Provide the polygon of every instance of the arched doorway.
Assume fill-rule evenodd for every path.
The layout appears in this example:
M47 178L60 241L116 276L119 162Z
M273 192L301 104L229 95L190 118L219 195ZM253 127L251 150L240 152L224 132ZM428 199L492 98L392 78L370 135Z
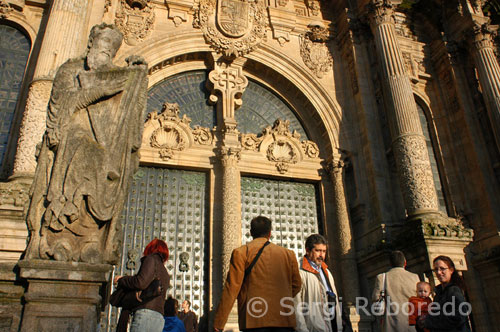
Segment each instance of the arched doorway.
M220 241L212 226L213 211L222 203L214 198L214 188L220 179L213 168L217 155L214 142L216 138L216 108L207 102L209 94L206 88L207 70L193 70L172 75L151 87L148 93L148 118L146 122L142 148L140 169L135 175L123 213L122 224L124 228L122 258L114 273L132 275L138 271L142 251L149 241L156 237L166 240L169 246L171 255L166 267L172 278L171 287L167 293L180 300L189 299L199 318L209 312L210 272L211 257L214 242ZM248 241L248 221L254 216L261 214L269 215L274 221L274 241L295 251L298 256L302 254L305 237L322 229L322 219L319 196L320 176L317 172L320 167L318 146L308 140L307 132L291 106L272 91L257 81L251 79L243 97L243 106L235 113L242 141L251 136L255 138L265 151L246 147L250 156L241 166L241 214L243 243ZM287 166L277 159L266 159L266 153L279 153L280 149L289 149L294 158ZM118 315L114 308L107 308L107 322L103 322L102 330L113 329ZM291 176L281 169L307 159L306 164ZM260 159L269 165L256 171L252 160Z

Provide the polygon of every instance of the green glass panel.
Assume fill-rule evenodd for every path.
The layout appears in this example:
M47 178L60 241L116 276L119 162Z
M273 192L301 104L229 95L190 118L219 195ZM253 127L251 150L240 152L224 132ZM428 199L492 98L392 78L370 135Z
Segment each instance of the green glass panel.
M242 238L244 243L251 241L250 230L250 223L251 219L259 215L263 215L270 218L273 222L272 242L281 245L294 251L298 257L303 256L305 239L310 235L318 232L320 222L318 214L318 203L316 189L314 184L281 181L248 177L242 177L241 182L242 212Z
M207 219L206 173L161 168L141 167L134 176L126 203L122 215L121 221L124 231L123 238L122 257L114 272L120 275L132 275L138 272L140 265L140 258L145 247L152 239L157 238L163 239L169 246L170 256L165 266L171 278L171 288L167 290L167 294L175 297L179 300L187 299L191 301L193 310L200 316L204 314L208 287L205 281L208 255L206 254L208 234ZM101 322L101 331L114 331L118 314L116 308L108 307L106 311L108 317ZM181 263L180 253L187 253L187 270L183 271L186 266ZM135 258L130 256L135 251Z

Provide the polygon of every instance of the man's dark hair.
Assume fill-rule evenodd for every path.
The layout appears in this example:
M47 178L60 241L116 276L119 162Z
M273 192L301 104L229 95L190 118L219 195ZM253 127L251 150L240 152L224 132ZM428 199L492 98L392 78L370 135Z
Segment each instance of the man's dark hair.
M257 216L251 220L250 227L250 233L251 235L254 239L260 237L267 237L270 232L271 232L272 226L272 222L269 218L262 216Z
M305 244L306 250L311 250L318 244L322 244L327 245L327 241L326 240L322 235L318 234L311 234L306 240Z
M164 315L168 317L172 317L177 315L178 306L178 302L177 299L170 297L169 297L165 300L164 309Z
M392 251L390 254L390 262L392 267L404 267L406 262L405 256L403 252L399 251Z
M187 303L190 309L191 305L191 302L187 299L184 300L187 302Z

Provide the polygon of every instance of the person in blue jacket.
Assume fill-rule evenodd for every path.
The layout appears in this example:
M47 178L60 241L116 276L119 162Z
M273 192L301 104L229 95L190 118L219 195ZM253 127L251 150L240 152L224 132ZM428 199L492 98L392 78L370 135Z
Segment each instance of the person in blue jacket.
M183 322L177 317L178 307L178 301L174 298L170 297L165 301L164 310L164 315L165 313L164 319L165 323L164 325L163 332L186 332Z

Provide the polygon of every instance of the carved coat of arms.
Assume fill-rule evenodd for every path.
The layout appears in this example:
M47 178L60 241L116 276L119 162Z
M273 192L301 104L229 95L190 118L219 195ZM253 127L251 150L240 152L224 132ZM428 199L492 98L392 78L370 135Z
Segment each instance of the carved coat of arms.
M264 1L260 0L255 1L243 0L200 0L198 9L195 13L194 26L201 29L207 42L219 53L222 53L227 56L242 56L254 50L261 42L265 40L265 34L266 14Z

